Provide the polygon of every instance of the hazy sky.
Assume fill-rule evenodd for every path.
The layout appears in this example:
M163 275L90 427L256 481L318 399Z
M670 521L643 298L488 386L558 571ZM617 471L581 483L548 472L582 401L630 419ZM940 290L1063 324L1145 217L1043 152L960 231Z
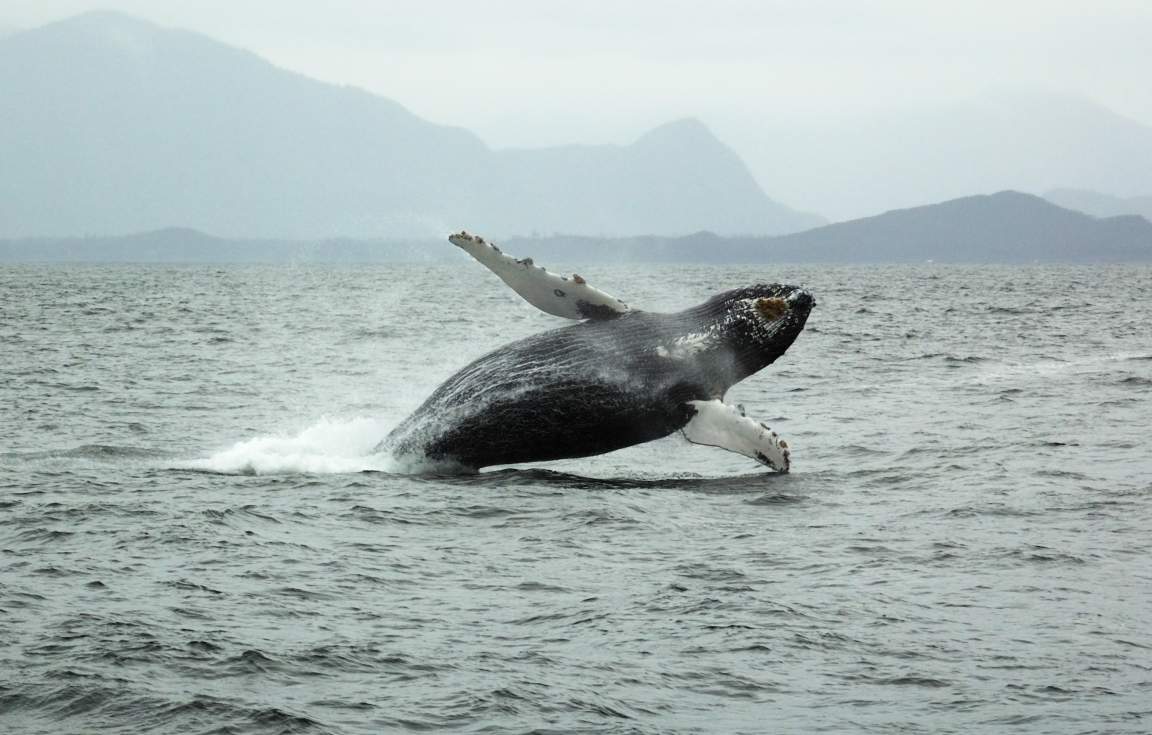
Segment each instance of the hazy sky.
M26 28L96 8L121 10L166 25L186 27L255 51L277 64L323 80L360 86L394 99L429 120L468 127L492 145L541 145L568 142L628 142L653 125L687 115L699 117L746 156L760 125L863 115L869 112L964 98L995 88L1034 88L1082 95L1136 120L1152 124L1152 4L1149 0L1076 2L1019 0L909 1L627 0L439 2L427 0L293 2L289 0L207 0L199 3L156 0L6 0L0 7L0 28Z

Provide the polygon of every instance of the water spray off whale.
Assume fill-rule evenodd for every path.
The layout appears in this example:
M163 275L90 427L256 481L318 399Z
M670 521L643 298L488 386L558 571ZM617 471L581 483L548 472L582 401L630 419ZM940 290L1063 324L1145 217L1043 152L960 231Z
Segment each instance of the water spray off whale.
M297 465L301 471L352 471L364 469L412 473L473 473L484 467L593 456L680 433L691 443L722 448L750 458L778 472L789 472L792 457L787 442L769 427L745 415L741 407L723 403L727 390L781 358L803 329L815 301L807 290L785 284L758 284L720 293L699 305L672 314L642 311L592 286L578 275L567 277L547 271L530 258L516 259L481 237L462 232L448 238L498 276L522 298L545 313L578 322L509 343L473 361L449 378L366 455L361 441L355 457L343 456L334 461L294 456L301 448L301 437L245 442L200 463L202 468L228 472L277 472Z

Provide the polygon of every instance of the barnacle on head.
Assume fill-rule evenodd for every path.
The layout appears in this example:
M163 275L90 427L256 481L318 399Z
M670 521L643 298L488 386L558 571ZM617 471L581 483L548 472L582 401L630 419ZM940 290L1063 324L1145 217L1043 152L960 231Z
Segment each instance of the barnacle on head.
M786 313L788 308L787 303L783 298L777 297L758 298L755 305L760 315L765 319L771 321L781 318Z

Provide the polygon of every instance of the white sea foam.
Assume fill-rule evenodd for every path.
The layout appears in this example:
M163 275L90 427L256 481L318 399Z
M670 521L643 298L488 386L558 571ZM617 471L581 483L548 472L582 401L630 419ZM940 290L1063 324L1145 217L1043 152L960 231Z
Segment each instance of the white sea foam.
M182 462L177 467L232 474L287 474L300 473L317 474L350 473L371 470L392 472L397 470L397 462L387 454L374 451L391 426L382 421L371 418L337 419L326 418L298 433L263 436L239 442L206 458Z

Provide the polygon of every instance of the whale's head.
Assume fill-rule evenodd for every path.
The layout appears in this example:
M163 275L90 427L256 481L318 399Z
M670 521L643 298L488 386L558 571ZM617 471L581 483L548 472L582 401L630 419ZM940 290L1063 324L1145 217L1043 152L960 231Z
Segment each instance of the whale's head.
M764 368L783 355L803 329L809 315L816 302L810 292L800 287L781 284L759 284L718 294L699 306L689 311L719 334L730 351L736 382L745 378Z

